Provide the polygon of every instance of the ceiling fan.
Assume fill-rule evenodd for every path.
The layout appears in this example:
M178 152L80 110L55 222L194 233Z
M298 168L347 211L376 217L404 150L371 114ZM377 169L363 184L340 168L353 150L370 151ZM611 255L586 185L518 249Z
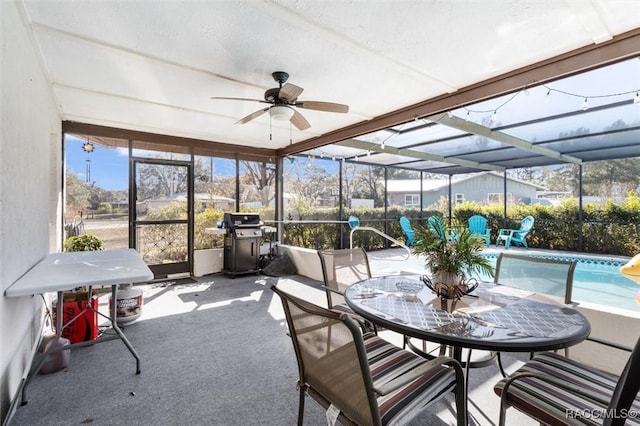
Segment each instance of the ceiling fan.
M270 106L252 113L236 122L236 124L245 124L260 116L268 111L272 119L281 120L289 120L294 126L300 130L304 130L310 127L309 122L297 111L291 107L330 112L347 113L349 108L348 105L327 102L315 101L298 101L298 97L305 89L287 82L289 74L283 71L277 71L272 73L274 80L279 83L279 87L266 90L264 96L264 100L260 99L225 97L212 97L212 99L252 101L262 103L270 104Z

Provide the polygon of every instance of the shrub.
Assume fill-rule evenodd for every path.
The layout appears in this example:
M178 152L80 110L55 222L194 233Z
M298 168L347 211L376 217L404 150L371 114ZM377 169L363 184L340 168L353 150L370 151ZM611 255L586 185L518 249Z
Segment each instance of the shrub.
M103 241L94 235L88 234L84 234L77 236L72 236L68 238L64 241L64 247L65 251L71 252L86 251L92 251L103 250Z

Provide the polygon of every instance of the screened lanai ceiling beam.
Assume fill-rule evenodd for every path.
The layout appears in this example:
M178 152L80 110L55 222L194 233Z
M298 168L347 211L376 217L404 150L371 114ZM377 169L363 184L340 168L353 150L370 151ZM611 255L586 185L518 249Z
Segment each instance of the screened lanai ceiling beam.
M503 167L489 164L449 157L423 152L387 146L382 150L380 144L363 141L355 139L349 139L344 141L335 144L335 145L368 151L390 154L413 158L430 161L435 161L439 162L484 170L497 171L501 172L506 169Z
M458 130L486 137L493 140L534 153L540 155L556 159L564 162L576 164L582 164L582 160L576 157L570 156L551 149L533 144L523 139L501 132L493 130L489 128L467 120L452 115L446 114L439 114L428 117L426 119Z

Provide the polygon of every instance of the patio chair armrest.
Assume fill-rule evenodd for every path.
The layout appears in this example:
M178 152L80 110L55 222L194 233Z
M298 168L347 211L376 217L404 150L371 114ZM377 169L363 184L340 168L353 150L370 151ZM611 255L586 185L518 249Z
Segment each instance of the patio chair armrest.
M463 377L462 368L459 362L452 358L445 356L441 356L423 363L401 375L381 385L375 386L374 387L375 392L380 395L386 395L409 383L434 368L447 364L452 364L456 370L456 375L460 374L460 377Z
M599 402L606 406L607 406L611 400L597 395L593 392L575 385L567 383L565 380L559 379L549 375L537 372L525 371L513 374L505 380L501 395L501 406L507 403L509 387L515 382L520 379L527 378L535 378L565 390L571 393L589 398Z
M323 288L326 290L339 295L344 295L344 293L339 291L340 290L333 289L325 285L322 285L322 289Z
M590 341L610 347L624 351L631 352L632 352L633 348L610 341L602 339L595 337L590 336L585 340Z

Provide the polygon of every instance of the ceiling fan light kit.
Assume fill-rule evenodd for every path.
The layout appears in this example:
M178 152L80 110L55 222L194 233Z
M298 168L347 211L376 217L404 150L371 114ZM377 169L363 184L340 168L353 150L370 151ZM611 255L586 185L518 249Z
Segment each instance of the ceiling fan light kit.
M269 111L271 118L277 120L290 120L294 113L293 109L289 107L281 105L276 105L271 107Z
M245 124L255 119L268 111L271 118L277 120L289 120L291 124L299 130L305 130L311 126L306 119L297 111L293 107L319 111L343 113L347 113L349 109L348 105L318 101L298 101L297 98L305 89L287 82L289 74L283 71L277 71L272 73L272 77L279 85L279 87L266 90L264 96L264 100L244 98L218 97L213 97L210 99L233 100L250 101L270 104L271 106L254 112L236 122L236 124Z

